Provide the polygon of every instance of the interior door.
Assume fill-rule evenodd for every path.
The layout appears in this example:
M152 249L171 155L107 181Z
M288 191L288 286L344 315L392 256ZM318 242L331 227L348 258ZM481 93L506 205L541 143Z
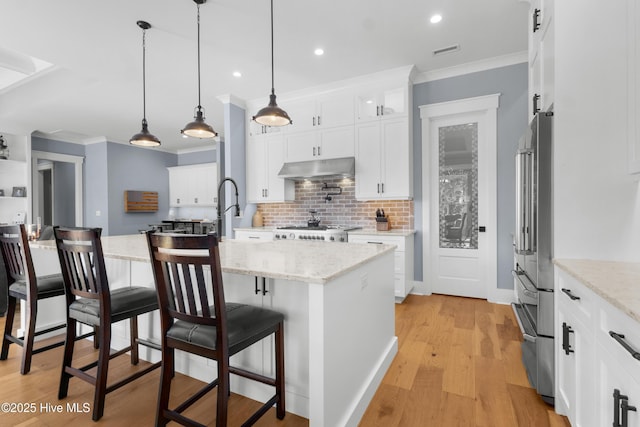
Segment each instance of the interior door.
M491 150L484 112L473 112L436 117L431 120L429 142L430 158L430 184L431 188L430 215L431 291L438 293L487 299L488 273L496 264L496 254L489 251L490 239L487 234L492 233L491 239L495 239L495 226L487 226L489 220L496 216L495 199L495 159L495 142Z

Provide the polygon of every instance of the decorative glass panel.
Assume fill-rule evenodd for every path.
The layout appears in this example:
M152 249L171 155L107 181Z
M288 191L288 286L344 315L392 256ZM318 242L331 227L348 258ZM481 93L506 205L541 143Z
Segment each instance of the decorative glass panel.
M440 248L449 248L478 249L478 123L473 123L439 127L439 234Z

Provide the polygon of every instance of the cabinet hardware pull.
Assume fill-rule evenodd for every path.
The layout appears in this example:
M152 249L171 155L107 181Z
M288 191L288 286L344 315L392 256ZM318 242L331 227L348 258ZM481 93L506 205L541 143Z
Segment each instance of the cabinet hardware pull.
M570 355L569 354L574 352L574 351L571 347L569 340L569 333L574 333L574 330L569 326L568 326L566 322L563 322L562 326L563 330L563 334L562 347L565 352L566 355Z
M372 244L383 244L383 242L371 241L367 241L367 243Z
M380 108L380 115L383 116L384 116L384 105L381 105Z
M532 18L533 20L533 24L532 29L534 34L540 27L539 19L541 10L537 8L533 10L535 11L534 12Z
M378 182L377 187L377 192L379 195L380 191L380 185Z
M632 411L636 412L637 410L635 406L632 406L628 404L628 399L622 399L621 405L622 417L622 422L621 426L624 427L628 427L628 411Z
M317 155L320 156L321 154L321 148L319 145L317 148Z
M381 183L381 193L384 193L384 183Z
M316 117L314 116L312 120L313 122L313 126L316 126Z
M313 147L313 156L316 156L316 147Z
M262 295L264 296L269 292L266 288L266 279L264 276L262 279Z
M317 125L320 126L321 124L321 116L317 116Z
M621 427L620 420L620 400L626 398L626 396L621 395L619 389L614 389L613 396L613 422L612 426L615 427Z
M534 94L532 98L533 108L533 115L537 114L540 110L540 109L538 106L538 102L540 98L540 95L538 94Z
M380 106L376 106L376 116L379 116L380 114Z
M631 354L631 356L637 360L640 360L640 353L627 343L625 339L625 335L621 334L619 334L613 331L609 331L609 335L613 338L626 350Z
M255 285L254 290L256 295L258 295L260 291L259 292L258 283L258 276L255 276Z
M572 300L580 300L580 297L577 296L573 294L571 290L566 288L562 288L561 290Z

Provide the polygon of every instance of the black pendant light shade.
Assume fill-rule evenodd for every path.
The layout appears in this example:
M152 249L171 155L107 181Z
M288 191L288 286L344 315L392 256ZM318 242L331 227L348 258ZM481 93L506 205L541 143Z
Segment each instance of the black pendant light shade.
M195 110L194 120L186 125L181 131L182 134L188 136L202 139L207 138L212 138L218 135L211 126L205 122L204 112L201 103L200 74L200 5L206 2L206 0L193 0L197 5L197 29L198 73L198 104Z
M146 118L146 80L145 76L146 68L146 45L145 47L146 32L151 26L148 22L142 21L137 21L137 25L143 30L143 84L143 109L142 130L131 138L129 142L133 145L148 147L153 147L158 146L161 144L160 140L148 131L148 126Z
M291 124L292 120L286 112L277 105L274 87L274 52L273 19L273 0L271 0L271 62L272 86L271 90L270 101L268 105L260 110L258 112L252 119L259 124L269 126L283 126Z

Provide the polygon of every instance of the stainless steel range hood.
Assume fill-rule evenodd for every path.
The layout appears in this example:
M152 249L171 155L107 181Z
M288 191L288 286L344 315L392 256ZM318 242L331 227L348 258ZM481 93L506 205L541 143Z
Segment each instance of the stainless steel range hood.
M354 177L355 173L355 157L347 157L343 158L284 163L278 175L279 177L296 181L309 180L317 180L350 177Z

